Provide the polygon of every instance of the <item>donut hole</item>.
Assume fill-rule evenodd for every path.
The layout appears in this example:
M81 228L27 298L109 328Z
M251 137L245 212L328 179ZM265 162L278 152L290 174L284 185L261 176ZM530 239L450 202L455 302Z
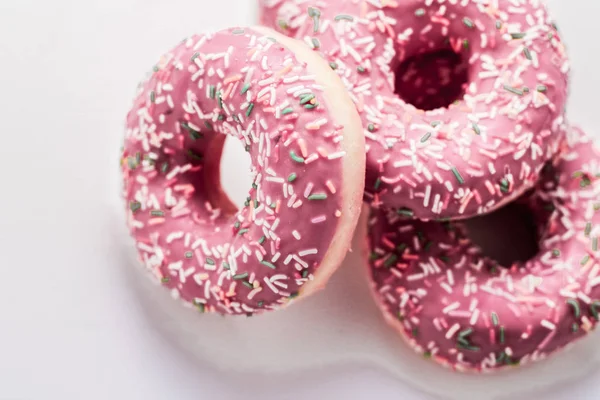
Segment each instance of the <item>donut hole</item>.
M468 84L469 74L467 59L465 54L455 52L451 49L446 48L422 53L406 58L393 68L395 75L395 92L403 101L412 105L418 109L425 111L448 107L455 102L461 100Z
M496 261L500 266L509 268L515 264L523 263L531 259L539 252L540 225L548 221L540 221L528 205L518 201L509 204L489 214L470 219L465 222L469 239L481 249L483 255Z
M239 209L243 208L248 195L248 191L252 184L251 161L251 157L240 140L228 136L225 141L220 162L220 183L225 194L229 198L228 200Z

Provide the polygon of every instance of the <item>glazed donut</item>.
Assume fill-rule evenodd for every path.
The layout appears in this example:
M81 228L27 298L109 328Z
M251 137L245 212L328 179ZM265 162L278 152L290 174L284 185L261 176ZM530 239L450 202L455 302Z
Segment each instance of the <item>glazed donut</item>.
M421 219L464 218L488 212L516 198L534 185L543 166L554 154L562 136L563 112L567 96L567 75L569 64L563 44L541 0L347 0L260 0L262 22L290 36L303 39L325 58L342 79L362 118L364 135L367 139L367 170L365 199L374 206L383 205L397 209L400 214Z
M517 200L527 205L538 229L539 252L527 261L504 267L484 256L468 237L463 222L407 221L390 211L374 210L369 220L370 270L375 297L387 320L417 352L443 365L461 371L493 371L502 367L535 361L584 336L596 326L600 309L600 267L598 247L600 228L600 148L592 145L589 138L576 128L568 136L568 143L555 163L544 169L541 180L534 190Z
M161 58L150 77L141 85L133 106L127 117L122 166L129 227L144 265L178 298L204 312L227 314L254 314L283 307L300 294L306 295L323 286L345 256L360 212L364 181L355 178L364 174L364 139L360 131L360 119L341 82L324 61L303 44L265 28L236 28L216 33L191 36ZM219 167L225 136L238 138L250 154L253 180L244 208L237 210L221 187Z

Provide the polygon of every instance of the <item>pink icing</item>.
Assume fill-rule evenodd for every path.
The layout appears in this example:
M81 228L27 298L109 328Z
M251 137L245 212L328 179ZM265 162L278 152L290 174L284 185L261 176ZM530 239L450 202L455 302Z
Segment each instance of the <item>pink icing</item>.
M291 50L251 29L237 28L212 34L196 35L185 40L162 58L147 81L142 84L128 117L122 164L129 225L142 261L174 295L204 311L226 314L249 314L280 307L296 296L303 285L313 278L331 243L341 212L342 159L345 155L340 144L343 128L332 123L327 105L319 102L323 89ZM220 189L219 174L220 155L225 134L241 140L251 155L253 183L244 208L236 210Z
M441 1L425 0L350 0L346 1L260 0L263 23L291 36L303 39L322 54L343 80L361 115L367 143L367 170L365 199L375 206L383 205L400 209L404 214L423 219L462 218L488 212L515 198L533 186L543 165L554 154L562 136L563 112L567 96L567 74L569 67L563 43L540 0ZM401 67L414 58L450 50L468 65L468 79L458 89L442 85L427 87L425 81L408 79ZM447 97L450 89L465 95L449 107L425 111L403 101L394 92L399 93L424 108L445 103L434 97ZM455 68L440 68L429 75L451 74L442 79L460 81L465 78L458 61ZM420 100L413 94L416 89L429 90L430 99ZM397 82L406 87L394 87Z
M370 218L370 268L375 296L388 320L400 329L402 335L416 351L444 365L460 370L492 370L509 365L526 363L537 360L584 336L596 326L600 309L600 254L598 247L600 226L600 148L578 129L574 129L568 133L567 143L554 164L545 169L535 191L518 200L529 207L538 226L540 252L527 262L504 268L482 254L468 239L465 226L459 222L408 221L390 211L374 210Z

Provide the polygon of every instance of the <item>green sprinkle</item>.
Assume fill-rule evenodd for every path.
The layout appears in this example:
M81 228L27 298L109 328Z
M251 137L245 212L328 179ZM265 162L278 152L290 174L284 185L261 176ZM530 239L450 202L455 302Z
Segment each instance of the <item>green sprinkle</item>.
M404 321L405 318L403 314L402 315L402 311L399 311L397 315L398 320L400 321Z
M587 176L583 176L580 182L580 187L583 188L587 187L587 186L591 185L591 181Z
M211 130L211 131L213 130L213 126L212 125L209 121L205 121L204 123L207 129Z
M261 246L266 240L266 236L263 235L258 241L258 242Z
M580 263L581 266L582 264L582 266L586 264L590 260L590 256L586 254L582 259Z
M464 49L468 49L469 47L469 41L466 39L464 39L463 42L463 47Z
M512 87L507 85L503 85L504 89L507 91L517 95L521 96L524 94L523 90Z
M186 253L185 251L185 258L190 259L193 257L193 253L191 251L187 251Z
M571 329L573 333L577 332L579 329L579 325L577 323L573 323Z
M594 237L592 240L592 249L595 253L598 249L598 237Z
M506 178L502 178L500 181L500 190L504 193L508 193L509 191L509 183L507 179Z
M156 66L153 66L152 70L154 71L152 72L157 72L159 71L159 67L155 65Z
M195 52L192 56L190 60L191 62L195 62L194 61L198 56L199 58L200 53L199 52Z
M481 133L481 131L478 125L479 124L473 123L472 125L474 132L478 135L482 134Z
M371 124L368 124L367 128L369 132L373 132L375 131L375 127L374 124L370 123Z
M251 289L253 289L254 288L252 284L250 282L246 281L242 281L242 284L247 287ZM252 315L247 315L250 316Z
M301 274L302 278L306 278L309 274L309 271L306 269L304 269Z
M467 28L472 29L474 26L474 24L472 20L467 17L464 17L462 21Z
M235 35L240 35L245 33L245 30L243 29L235 29L231 32Z
M420 8L415 11L415 15L418 17L424 16L426 12L425 9L421 8Z
M412 209L406 208L400 208L397 210L397 214L403 216L409 217L413 217L414 216L414 212Z
M374 185L374 190L378 190L382 182L380 178L378 177L375 182Z
M576 318L579 318L581 314L580 307L578 301L575 299L569 299L565 301L573 310L574 314Z
M289 107L286 108L281 111L282 116L283 115L286 115L291 113L293 112L293 108Z
M237 274L233 276L234 281L235 280L239 280L247 278L250 275L246 272L238 274Z
M500 343L504 343L505 341L505 330L504 326L500 326Z
M426 351L423 353L423 357L427 359L431 358L432 354L430 351Z
M365 72L365 68L362 66L358 66L357 69L358 73L363 73Z
M532 60L532 56L530 51L529 48L525 47L524 46L523 52L524 56L529 60Z
M591 222L587 222L585 227L585 231L584 232L586 237L590 237L589 236L591 232L592 225Z
M334 18L336 22L337 21L343 20L352 21L350 22L354 21L354 18L352 16L344 14L339 14L341 15L338 15Z
M512 39L522 39L527 35L524 33L511 33L510 35Z
M312 104L308 103L310 104L305 104L304 107L306 109L313 109L317 107L318 105L318 103Z
M498 326L499 321L498 316L495 312L492 312L491 314L491 318L494 326Z
M128 156L127 161L129 169L134 170L136 167L137 169L137 162L136 164L135 158L129 157Z
M191 139L195 141L196 140L203 137L202 133L190 127L188 123L184 122L182 122L181 125L182 128L187 131Z
M325 193L317 193L309 195L307 199L310 200L323 200L327 199L327 194Z
M590 306L590 310L593 316L596 321L600 321L598 310L598 309L600 306L600 301L596 300L595 302L594 300Z
M383 263L384 267L389 268L393 265L396 264L398 258L397 255L392 253Z
M552 251L552 255L555 257L559 257L560 255L560 250L556 249L553 249Z
M502 21L498 20L496 20L495 27L496 25L496 29L501 29L502 27Z
M438 120L435 120L431 122L431 126L435 128L435 127L439 126L442 122Z
M430 138L432 134L431 132L427 132L420 140L421 143L425 143Z
M314 33L318 32L319 28L319 19L321 15L321 13L319 9L313 7L309 7L308 10L308 14L312 19L313 17L313 31Z
M211 265L215 265L215 263L214 259L210 258L211 257L206 257L205 262L207 263L205 264Z
M278 20L278 24L281 29L286 30L289 28L289 24L286 21L282 20Z
M249 83L247 83L242 87L241 92L242 95L247 93L251 86L251 84Z
M300 104L303 105L308 103L312 100L315 99L315 95L311 93L303 95L300 98Z
M469 344L459 342L458 345L458 347L462 349L471 351L476 352L480 351L480 348Z
M154 91L151 91L150 94L150 99L151 103L155 103L156 96Z
M160 210L152 210L150 213L151 216L156 217L162 217L164 216L164 212Z
M261 264L271 269L275 270L276 268L276 266L270 262L263 260L262 259Z
M132 201L130 204L130 208L133 213L134 213L141 209L141 203L137 201Z
M249 152L250 150L250 145L246 145L244 148L246 152Z
M414 327L412 330L412 337L418 337L419 331L418 327Z
M424 246L424 251L427 252L428 252L433 244L433 242L432 241L428 241Z
M287 181L291 183L292 182L296 180L297 179L297 175L296 173L292 173L288 176Z
M547 86L543 85L540 84L539 86L538 84L536 90L541 93L543 93L547 91Z
M452 167L452 172L454 175L459 184L463 184L464 183L464 179L462 177L460 173L456 167Z
M169 169L169 164L168 162L164 162L163 164L162 162L161 168L161 172L164 173Z
M396 246L396 251L400 253L402 255L408 246L404 243L400 243L400 244Z
M189 157L196 160L202 160L203 158L204 157L200 154L191 149L188 149L188 153L187 151Z
M213 85L209 85L209 95L211 99L215 99L216 91L216 87Z
M330 62L329 65L333 70L336 70L338 67L337 63L333 62Z
M320 43L318 39L316 38L311 38L311 44L312 42L313 49L319 49L320 47Z
M304 158L297 155L296 154L292 149L290 152L290 157L296 162L300 163L304 163L305 159Z
M226 270L230 270L230 266L229 263L225 262L223 262L222 265L223 269Z
M218 93L217 91L217 98L219 106L219 108L223 109L223 105L222 94L220 90Z
M466 329L460 332L459 331L458 337L463 339L468 337L473 331L473 329L469 327L469 328Z
M168 283L170 280L170 278L168 277L163 277L161 280L162 283Z
M240 234L240 236L248 232L250 230L247 228L243 228L245 229L240 229L238 233L239 236Z
M371 252L369 258L370 261L374 261L380 258L378 254L375 252Z
M246 113L245 113L248 118L252 112L252 111L254 107L255 106L253 102L250 102L247 109L246 108Z

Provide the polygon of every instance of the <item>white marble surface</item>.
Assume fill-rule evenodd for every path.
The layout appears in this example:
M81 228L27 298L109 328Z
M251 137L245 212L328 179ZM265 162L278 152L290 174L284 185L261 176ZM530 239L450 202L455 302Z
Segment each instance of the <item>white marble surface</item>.
M3 131L0 137L0 168L3 187L0 197L0 271L4 279L0 280L0 399L226 399L385 398L430 399L425 393L367 359L293 375L272 374L268 380L260 370L253 374L211 368L215 360L204 360L195 352L182 350L183 338L169 334L131 275L123 273L124 259L114 215L116 162L123 119L137 80L165 49L189 33L254 22L253 0L0 0L0 120ZM597 23L600 3L590 0L549 0L570 48L573 67L569 116L589 130L596 129L597 93L600 89ZM566 385L524 394L549 399L595 399L600 388L600 373L591 372L584 378L573 378ZM464 386L467 379L455 376L437 382L445 387ZM239 198L245 186L234 181L229 190ZM565 371L555 370L557 381L571 372L570 364L565 361ZM586 352L579 348L574 354L586 365ZM228 156L235 160L238 149L233 148Z

